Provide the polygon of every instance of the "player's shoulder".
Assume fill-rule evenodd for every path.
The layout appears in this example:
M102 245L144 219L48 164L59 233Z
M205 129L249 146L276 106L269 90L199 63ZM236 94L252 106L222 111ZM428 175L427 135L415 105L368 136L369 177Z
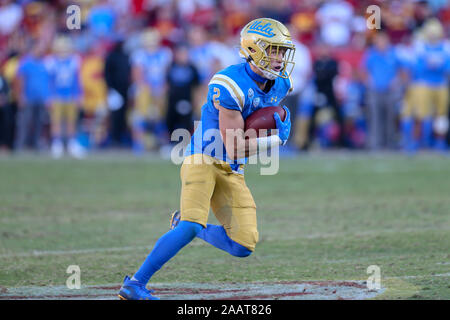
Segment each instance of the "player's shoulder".
M219 87L225 90L226 96L222 95L223 98L234 101L239 107L240 110L242 111L245 105L246 97L245 93L248 86L246 78L242 76L245 71L245 63L230 66L217 72L211 79L209 83L210 88Z
M246 86L246 81L249 81L246 79L247 78L242 76L245 71L245 63L241 63L239 64L231 65L219 71L212 77L211 82L214 81L218 81L229 82L236 85L238 87L242 89Z

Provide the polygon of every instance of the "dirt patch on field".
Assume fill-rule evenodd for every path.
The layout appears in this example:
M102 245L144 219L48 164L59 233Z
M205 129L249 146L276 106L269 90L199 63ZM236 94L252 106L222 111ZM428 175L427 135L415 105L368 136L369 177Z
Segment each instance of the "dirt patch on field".
M162 299L169 300L242 300L254 299L261 300L287 299L296 300L304 299L311 300L335 300L346 299L357 300L373 298L384 292L384 288L377 290L369 290L364 281L290 281L288 282L261 282L241 284L217 283L183 283L173 284L159 283L151 284L154 294ZM0 298L9 300L18 299L44 299L59 300L74 299L78 300L93 299L107 300L118 299L117 295L121 284L112 284L97 286L83 286L79 289L69 289L64 286L54 287L18 287L0 291Z

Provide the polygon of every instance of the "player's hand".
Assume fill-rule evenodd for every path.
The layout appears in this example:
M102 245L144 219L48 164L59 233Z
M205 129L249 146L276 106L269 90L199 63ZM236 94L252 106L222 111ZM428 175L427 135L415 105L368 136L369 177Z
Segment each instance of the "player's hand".
M278 134L282 142L282 145L285 145L289 137L291 128L290 112L288 108L284 105L283 107L286 113L286 117L284 121L282 121L278 113L276 112L274 113L274 117L278 131L279 131Z

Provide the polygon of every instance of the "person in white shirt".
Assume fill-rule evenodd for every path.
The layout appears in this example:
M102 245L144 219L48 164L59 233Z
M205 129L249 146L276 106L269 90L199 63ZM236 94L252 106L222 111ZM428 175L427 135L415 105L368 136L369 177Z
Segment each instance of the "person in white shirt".
M349 43L351 36L354 11L352 6L345 1L339 0L333 0L329 1L326 1L319 9L316 14L316 18L320 26L320 35L322 41L331 46L342 46Z

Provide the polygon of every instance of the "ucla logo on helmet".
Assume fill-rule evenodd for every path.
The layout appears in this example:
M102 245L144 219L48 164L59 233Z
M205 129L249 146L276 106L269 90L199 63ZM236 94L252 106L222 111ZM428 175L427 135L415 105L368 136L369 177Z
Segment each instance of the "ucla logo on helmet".
M249 28L248 33L253 33L265 36L270 38L275 36L271 27L271 23L269 22L265 23L267 24L262 24L262 22L260 21L255 21Z

